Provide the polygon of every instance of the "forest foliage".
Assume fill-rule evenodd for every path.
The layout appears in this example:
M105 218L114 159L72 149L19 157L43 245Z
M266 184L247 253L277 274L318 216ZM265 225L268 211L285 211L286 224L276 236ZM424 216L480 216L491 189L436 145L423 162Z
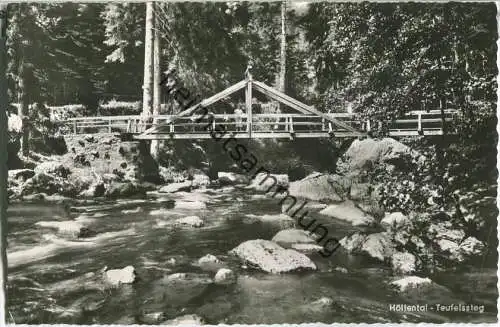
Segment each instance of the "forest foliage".
M456 150L452 156L470 155L478 160L486 152L489 160L469 164L482 172L493 171L496 117L496 9L493 3L325 3L288 7L286 21L287 28L286 89L287 93L324 111L345 111L348 103L359 116L388 122L410 110L459 109L459 119L448 127L459 131L460 138L453 143ZM8 35L9 57L9 92L12 102L26 101L60 105L75 103L86 105L88 114L95 114L99 104L113 99L119 101L139 101L142 95L144 47L145 3L23 3L10 5ZM281 31L280 2L239 2L185 3L162 3L156 8L162 40L162 71L174 65L181 80L192 93L208 96L244 78L244 71L248 62L253 61L253 78L275 86L279 68L279 35ZM173 102L166 95L165 102Z

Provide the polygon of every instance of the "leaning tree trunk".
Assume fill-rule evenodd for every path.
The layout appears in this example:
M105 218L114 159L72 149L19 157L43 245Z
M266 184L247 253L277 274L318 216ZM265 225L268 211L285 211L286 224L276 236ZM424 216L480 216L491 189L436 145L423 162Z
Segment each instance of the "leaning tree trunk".
M283 1L281 5L281 19L280 52L280 57L279 61L280 65L278 85L278 90L284 93L285 92L286 64L286 1Z
M27 74L27 70L23 59L19 65L18 94L18 100L19 104L18 111L18 115L21 120L22 124L21 129L21 152L23 156L27 156L29 153L29 129L28 125L29 123L28 119L29 115L28 108L29 110L28 97L28 92L26 82Z
M143 98L143 108L142 113L145 118L151 115L152 99L153 73L153 23L154 17L153 6L153 2L146 2L146 14L145 37L145 46L144 69Z
M8 99L7 98L7 81L6 74L7 60L6 37L7 13L7 3L0 3L0 155L0 244L0 322L5 322L6 304L7 261L6 250L7 244L6 240L7 236L7 178L8 174L7 161L8 123L7 118Z
M154 40L153 63L154 67L153 71L154 75L153 88L153 115L160 115L161 97L161 85L160 87L161 79L161 55L160 38L158 17L159 15L157 10L154 16L155 16L154 25ZM159 140L152 140L151 143L150 153L154 159L158 159L159 147ZM161 4L156 4L157 7ZM156 120L153 121L156 123Z

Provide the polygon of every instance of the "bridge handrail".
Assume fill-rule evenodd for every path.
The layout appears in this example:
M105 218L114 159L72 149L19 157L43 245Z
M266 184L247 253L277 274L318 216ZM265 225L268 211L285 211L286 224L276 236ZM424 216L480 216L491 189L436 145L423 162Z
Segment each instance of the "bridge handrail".
M143 115L125 115L115 116L109 115L107 116L74 117L63 120L58 120L58 122L68 122L92 120L106 120L104 121L115 120L145 119ZM305 118L319 117L314 115L279 113L255 113L253 117L272 118L282 117ZM432 110L428 111L422 110L415 110L407 113L403 116L432 115L441 115L441 110ZM173 118L189 120L192 116L185 116L179 117L175 115L152 115L146 117L148 120L153 119L160 119L164 120ZM338 118L351 118L357 115L350 113L327 113L328 116ZM231 118L246 117L246 115L228 114L213 114L214 118ZM445 115L453 114L458 111L455 109L447 109L443 111Z

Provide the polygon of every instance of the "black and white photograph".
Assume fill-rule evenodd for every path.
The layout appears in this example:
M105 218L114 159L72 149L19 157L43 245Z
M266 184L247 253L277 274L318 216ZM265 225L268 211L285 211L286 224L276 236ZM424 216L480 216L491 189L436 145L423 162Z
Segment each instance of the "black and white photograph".
M0 324L147 325L176 325L350 323L498 323L497 94L497 67L499 3L489 2L353 2L282 0L278 1L0 2Z

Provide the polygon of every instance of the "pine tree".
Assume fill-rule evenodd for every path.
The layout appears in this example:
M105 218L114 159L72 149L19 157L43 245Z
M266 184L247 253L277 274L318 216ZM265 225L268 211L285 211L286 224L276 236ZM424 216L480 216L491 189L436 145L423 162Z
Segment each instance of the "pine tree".
M146 2L146 14L145 37L145 47L144 51L145 55L144 60L144 73L143 96L143 109L142 114L145 118L152 114L152 103L153 81L153 49L154 35L153 31L154 25L154 13L153 2Z

